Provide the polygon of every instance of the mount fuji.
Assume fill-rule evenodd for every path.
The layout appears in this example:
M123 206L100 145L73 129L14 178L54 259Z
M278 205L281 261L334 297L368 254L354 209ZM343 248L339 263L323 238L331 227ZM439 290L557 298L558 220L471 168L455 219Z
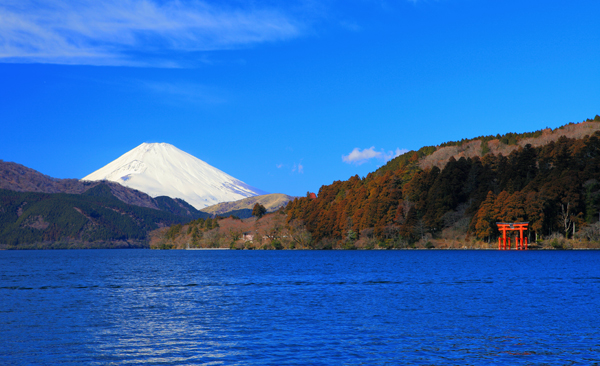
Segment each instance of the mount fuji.
M183 199L197 209L201 209L218 203L233 201L266 193L239 180L195 157L167 143L143 143L105 166L81 179L87 181L107 180L117 182L124 186L130 187L146 193L152 197L163 196Z

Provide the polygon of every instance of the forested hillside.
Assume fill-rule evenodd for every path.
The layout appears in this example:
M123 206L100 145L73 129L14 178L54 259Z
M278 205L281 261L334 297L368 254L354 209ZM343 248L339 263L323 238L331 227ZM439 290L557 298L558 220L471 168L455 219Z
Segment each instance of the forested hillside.
M436 242L457 240L465 242L475 240L493 243L498 235L495 222L530 222L530 241L554 235L573 237L573 233L582 240L600 241L599 227L600 197L600 139L600 117L596 116L595 120L565 126L554 131L486 137L412 151L391 161L385 166L363 178L356 176L321 187L316 199L305 197L290 202L286 209L288 223L305 226L320 248L350 246L359 242L366 247L409 247L418 242L433 246ZM444 148L476 142L479 147L477 153L467 157L450 156L435 163L423 165L425 159ZM500 152L508 150L512 151L505 156Z
M62 248L121 247L148 247L148 232L156 228L189 221L191 216L178 215L165 211L126 204L115 197L108 185L99 184L81 194L21 192L0 189L0 248L5 249ZM174 204L172 199L158 201L162 204Z
M150 247L157 249L210 248L237 249L314 249L312 238L304 228L286 224L286 216L282 210L257 217L242 219L232 217L195 220L183 225L174 225L169 228L157 229L150 233Z

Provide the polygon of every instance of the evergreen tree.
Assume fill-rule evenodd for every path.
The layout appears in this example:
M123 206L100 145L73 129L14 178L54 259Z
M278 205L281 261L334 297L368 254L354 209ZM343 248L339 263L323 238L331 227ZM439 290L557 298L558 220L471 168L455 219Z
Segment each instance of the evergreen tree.
M266 214L267 210L264 206L257 202L254 206L252 211L252 215L260 219L262 217Z

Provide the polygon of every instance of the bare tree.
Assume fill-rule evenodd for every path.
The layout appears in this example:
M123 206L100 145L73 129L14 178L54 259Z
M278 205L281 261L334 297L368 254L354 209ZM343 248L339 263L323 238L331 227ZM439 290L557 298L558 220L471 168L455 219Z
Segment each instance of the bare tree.
M423 239L425 238L426 226L423 220L424 219L419 219L414 228L415 233L418 235L420 235L421 239Z
M306 229L302 221L298 220L293 220L295 221L290 222L289 229L288 233L293 243L296 248L301 248L312 247L312 237L310 233Z
M559 218L563 224L565 233L565 238L568 238L568 233L570 229L573 224L569 214L569 210L570 202L567 202L566 208L565 210L565 205L561 203L561 212L559 216Z
M597 223L587 226L584 227L578 231L577 236L580 238L584 238L590 241L596 242L600 242L600 222L595 222Z
M230 228L228 233L230 238L232 242L234 242L240 239L242 235L242 233L240 229L234 229Z
M204 237L207 244L209 248L215 248L219 247L219 243L221 236L218 228L215 228L205 233Z

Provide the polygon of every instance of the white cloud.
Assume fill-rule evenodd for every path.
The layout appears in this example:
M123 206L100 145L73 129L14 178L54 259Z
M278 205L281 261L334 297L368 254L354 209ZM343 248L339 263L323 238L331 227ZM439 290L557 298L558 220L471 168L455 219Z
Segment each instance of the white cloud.
M363 149L362 152L359 148L355 148L347 155L342 155L342 161L351 164L360 165L367 162L372 159L376 158L382 160L386 162L404 153L408 152L408 150L398 148L394 151L390 151L386 152L382 149L381 151L376 151L374 146Z
M342 155L342 160L347 163L352 163L360 165L366 162L370 159L378 157L382 154L374 150L374 145L370 148L361 150L358 148L354 148L350 154L346 155Z
M285 165L282 164L276 164L276 168L280 169Z
M225 7L202 1L185 2L174 0L161 1L155 0L49 0L45 1L29 0L3 0L0 4L0 62L25 62L71 64L148 66L163 67L180 67L182 58L189 57L193 52L237 48L260 43L286 40L299 36L302 32L302 25L277 9L252 7L247 9Z

